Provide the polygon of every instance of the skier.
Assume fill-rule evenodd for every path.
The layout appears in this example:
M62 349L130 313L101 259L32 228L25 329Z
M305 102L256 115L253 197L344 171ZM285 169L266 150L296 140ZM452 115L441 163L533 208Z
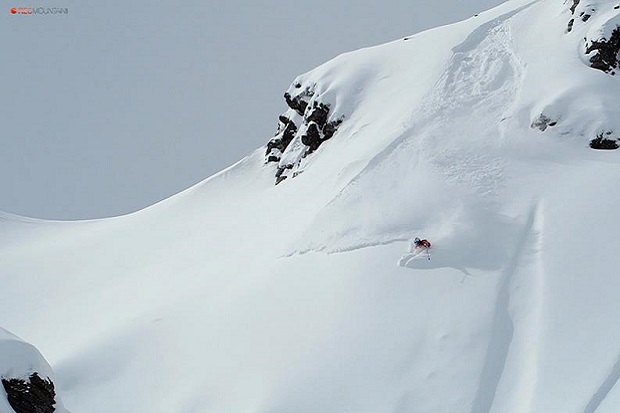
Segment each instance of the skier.
M420 238L416 237L414 240L413 247L413 252L419 251L423 249L428 249L431 247L431 243L427 240L426 239L422 240Z

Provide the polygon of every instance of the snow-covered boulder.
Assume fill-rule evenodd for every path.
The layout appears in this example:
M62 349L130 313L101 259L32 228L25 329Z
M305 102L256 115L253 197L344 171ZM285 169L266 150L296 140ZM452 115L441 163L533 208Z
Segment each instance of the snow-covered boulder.
M66 412L57 395L53 380L53 374L51 368L37 349L4 329L0 328L0 379L2 383L2 389L0 393L0 413L51 413L56 412L61 413Z

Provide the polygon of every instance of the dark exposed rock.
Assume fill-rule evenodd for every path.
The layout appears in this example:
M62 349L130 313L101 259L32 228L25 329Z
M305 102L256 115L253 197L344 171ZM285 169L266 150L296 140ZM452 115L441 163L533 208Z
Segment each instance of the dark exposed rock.
M302 136L302 143L310 148L305 155L307 155L315 151L316 151L323 141L330 139L334 134L339 126L342 122L342 119L333 120L328 122L329 112L330 110L328 105L314 101L312 109L306 119L308 123L308 127L304 136Z
M314 152L319 147L322 142L321 135L317 123L311 122L308 126L305 136L304 134L301 139L303 144L309 147L307 154Z
M313 105L312 109L310 113L305 119L309 122L314 122L322 127L326 124L329 112L329 107L323 103L319 103L315 101Z
M294 122L285 116L281 115L279 118L280 122L276 136L281 136L278 138L274 138L268 142L267 147L266 154L268 157L267 162L278 162L280 158L272 153L274 148L281 154L291 142L297 132L297 127Z
M552 127L556 125L557 125L557 121L555 121L543 114L540 114L538 118L533 121L531 125L532 128L536 128L542 131L545 131L548 127Z
M586 48L586 54L594 53L594 55L590 57L590 67L609 73L613 72L613 69L619 68L618 54L620 51L620 27L616 27L613 31L609 39L602 39L594 41Z
M55 410L55 392L54 385L50 379L42 379L37 373L33 373L27 380L19 379L2 379L2 383L6 392L8 401L11 406L16 413L53 413Z
M276 174L276 185L287 178L296 176L303 171L299 169L301 163L304 158L317 150L323 142L333 137L344 118L330 119L331 112L330 105L326 102L320 100L320 95L315 93L315 84L302 89L302 83L294 83L293 88L302 90L293 93L287 92L284 96L287 104L294 114L289 111L284 115L280 115L278 129L275 136L267 143L266 162L279 162ZM298 115L302 117L298 121ZM286 161L282 160L286 155ZM296 123L291 118L296 119Z
M593 8L590 8L589 12L587 12L583 11L579 13L579 16L583 22L587 22L592 16L595 11L597 11ZM573 0L573 4L570 8L571 13L574 17L577 8L580 3L580 0ZM573 28L575 20L575 18L571 18L568 23L567 32L571 32Z
M337 119L330 122L327 122L323 128L324 140L330 139L332 137L343 120L341 119Z
M619 148L620 146L617 139L610 139L609 136L611 136L613 132L609 132L603 133L599 133L596 138L592 139L589 144L590 148L600 150L614 150Z
M275 175L276 178L275 185L277 185L287 178L288 176L284 174L284 172L293 168L293 165L287 165L283 167L279 167Z
M307 89L296 96L291 96L287 91L284 95L285 100L288 106L292 109L296 111L299 115L303 116L306 110L308 104L308 100L310 100L305 98L310 98L315 94L311 89ZM296 83L295 87L298 88ZM300 84L299 88L302 86Z
M297 96L296 95L293 99L291 96L288 92L284 94L284 95L287 105L298 113L303 116L304 113L307 106L307 102L306 102Z

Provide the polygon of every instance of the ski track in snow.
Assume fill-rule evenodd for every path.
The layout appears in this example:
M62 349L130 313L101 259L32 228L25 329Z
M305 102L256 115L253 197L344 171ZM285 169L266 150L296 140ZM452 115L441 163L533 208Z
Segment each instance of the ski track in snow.
M523 288L528 298L526 306L531 310L519 327L520 336L529 342L528 348L521 350L521 356L516 363L522 368L520 376L520 388L514 392L514 403L519 403L523 407L515 409L525 412L531 411L536 388L536 383L539 353L539 339L542 329L543 310L544 302L545 279L543 247L544 243L544 205L538 204L533 208L531 217L532 219L529 231L530 235L526 242L531 240L531 251L534 262L531 266L532 272L528 271L528 266L522 273L522 277L526 278L530 286Z
M589 401L584 410L583 413L595 413L600 405L615 386L620 380L620 353L617 359L609 374Z
M534 205L531 210L521 236L516 245L514 253L501 276L493 320L491 337L481 375L477 393L470 413L488 413L492 411L499 387L506 370L508 360L513 350L516 354L512 356L518 358L514 364L523 370L518 374L522 384L514 391L513 402L522 406L513 406L510 410L524 412L528 411L534 393L537 358L535 354L523 354L527 349L513 349L513 341L518 334L531 342L539 335L543 285L542 258L540 253L542 241L542 216L539 205ZM533 287L529 294L527 306L531 308L531 316L520 325L516 323L511 313L512 291L517 277L530 277ZM534 257L534 262L529 266L523 263L525 257ZM522 324L525 331L519 329Z

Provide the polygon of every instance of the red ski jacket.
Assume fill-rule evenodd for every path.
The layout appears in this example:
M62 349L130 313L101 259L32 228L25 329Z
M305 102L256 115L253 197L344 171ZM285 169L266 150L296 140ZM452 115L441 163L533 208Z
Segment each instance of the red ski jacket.
M429 248L431 247L431 243L428 240L424 239L423 239L415 246L418 248Z

